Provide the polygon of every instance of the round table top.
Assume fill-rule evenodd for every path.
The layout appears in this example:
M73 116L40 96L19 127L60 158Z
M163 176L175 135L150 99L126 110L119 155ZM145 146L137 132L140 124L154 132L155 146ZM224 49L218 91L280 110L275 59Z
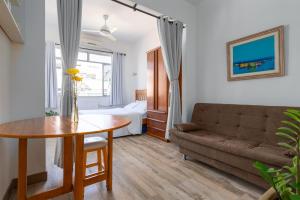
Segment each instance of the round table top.
M79 134L91 134L104 132L111 131L124 127L130 124L131 122L130 120L122 117L107 115L79 115L79 122L77 123L72 122L70 117L58 116L44 117L22 120L0 124L0 137L13 138L47 138L60 137L73 136Z

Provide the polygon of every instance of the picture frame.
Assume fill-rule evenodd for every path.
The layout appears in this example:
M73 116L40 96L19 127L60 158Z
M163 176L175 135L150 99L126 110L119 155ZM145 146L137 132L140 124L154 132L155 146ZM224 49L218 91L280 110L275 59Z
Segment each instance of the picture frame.
M285 76L284 44L284 26L279 26L274 28L258 33L241 38L227 43L227 77L228 81L244 80L253 79L275 77Z

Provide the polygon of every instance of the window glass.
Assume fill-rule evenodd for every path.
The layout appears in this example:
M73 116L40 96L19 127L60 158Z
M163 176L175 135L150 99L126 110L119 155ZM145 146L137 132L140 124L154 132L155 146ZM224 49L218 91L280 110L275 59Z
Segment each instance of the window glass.
M62 83L62 63L61 59L57 57L56 61L56 65L57 71L56 69L57 75L57 85L58 93L61 93Z
M79 96L109 96L111 92L111 56L106 54L102 54L97 52L99 54L79 51L78 56L77 67L80 71L80 76L82 76L84 80L80 83L79 90ZM56 48L56 57L57 75L58 93L62 93L62 88L63 74L62 67L61 52L59 48Z
M94 54L90 54L90 61L95 62L107 63L111 63L111 56L105 55Z
M61 58L62 57L61 54L61 49L60 48L56 48L55 50L55 54L57 58Z
M81 71L80 76L82 76L84 81L83 80L80 86L79 95L80 96L101 96L103 95L102 74L102 64L98 63L92 63L88 62L78 61L78 65L77 68Z
M61 93L62 91L62 68L57 68L57 85L58 93Z
M56 64L57 68L62 68L62 60L60 59L56 59Z
M87 61L88 57L87 55L89 55L85 52L78 52L78 60L80 60Z
M103 91L105 96L108 96L111 92L111 82L112 72L111 65L104 65L103 68L103 82L104 80L103 87Z

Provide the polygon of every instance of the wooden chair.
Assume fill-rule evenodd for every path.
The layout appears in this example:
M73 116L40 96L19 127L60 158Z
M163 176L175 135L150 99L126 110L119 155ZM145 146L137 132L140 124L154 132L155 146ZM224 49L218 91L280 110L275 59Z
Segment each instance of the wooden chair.
M84 140L84 156L83 160L84 162L83 167L83 171L85 179L84 182L85 182L84 186L89 185L95 183L95 181L90 181L95 177L100 175L106 179L107 175L107 143L106 139L103 138L98 136L93 136L95 137L85 137ZM96 152L97 156L97 161L92 163L87 163L87 154L92 152ZM86 174L87 169L92 167L96 167L96 165L98 169L96 173Z

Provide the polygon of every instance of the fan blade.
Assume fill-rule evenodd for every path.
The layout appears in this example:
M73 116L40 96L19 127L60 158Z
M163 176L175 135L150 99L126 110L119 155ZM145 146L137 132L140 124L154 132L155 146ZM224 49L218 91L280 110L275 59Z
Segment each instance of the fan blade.
M110 40L114 41L118 40L111 34L101 32L99 32L100 35Z
M89 33L100 33L100 31L98 30L87 29L83 29L82 32Z
M104 37L107 37L109 35L105 33L101 31L100 30L99 34Z
M111 34L112 33L118 30L117 27L112 27L114 28L110 29Z
M113 41L114 41L118 40L111 34L110 34L106 36L108 37L107 38Z
M113 35L108 33L100 32L99 34L104 37L108 39L113 41L117 41L117 40Z

